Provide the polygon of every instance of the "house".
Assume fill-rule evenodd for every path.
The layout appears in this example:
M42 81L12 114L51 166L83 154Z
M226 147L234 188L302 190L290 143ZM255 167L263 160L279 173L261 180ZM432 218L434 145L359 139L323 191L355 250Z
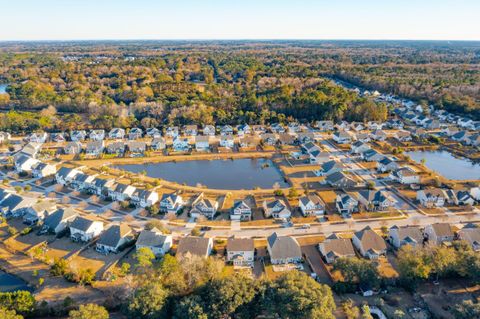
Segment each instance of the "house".
M279 134L279 136L278 141L280 145L294 145L296 141L296 139L294 136L287 133L282 133L284 134Z
M287 129L289 133L294 134L298 133L300 130L300 124L297 122L292 122L287 124Z
M370 138L369 134L365 133L356 133L355 136L355 140L358 141L365 143L366 143L370 142L371 138Z
M162 137L156 137L152 139L151 146L152 150L157 151L158 151L162 150L166 148L166 142L164 138Z
M159 201L159 197L157 192L153 191L144 190L140 189L136 189L136 190L131 196L131 200L134 205L144 208L153 206L153 205Z
M128 185L121 183L117 183L119 184L114 185L114 187L107 189L108 195L113 201L124 201L129 200L136 190L135 186Z
M251 127L247 124L242 124L237 126L237 135L241 137L245 135L247 135L251 134Z
M390 178L393 180L398 182L402 184L416 184L420 183L420 177L412 168L408 167L403 167L390 173Z
M17 159L18 157L23 155L28 157L35 158L36 158L37 154L40 150L42 146L42 144L40 143L30 142L27 144L18 152L16 153L14 158Z
M260 125L252 125L252 130L254 134L258 136L263 134L267 132L266 128L264 127L266 126Z
M77 216L69 226L70 232L70 237L72 241L79 242L88 242L100 235L104 228L103 222L89 217Z
M463 241L467 242L472 248L475 251L480 251L480 227L474 224L468 223L470 224L465 225L458 233L458 238Z
M61 167L57 172L55 175L56 182L63 185L67 184L72 182L76 175L81 173L81 172L73 168L63 167Z
M446 223L437 223L431 224L426 226L424 231L430 245L439 245L445 242L452 242L454 239L454 233L450 224Z
M64 148L63 149L64 153L67 154L80 154L82 150L82 146L81 142L77 141L71 141L73 142L68 142Z
M184 202L181 196L176 194L163 194L161 199L160 202L160 211L166 213L171 213L178 214L183 208Z
M367 190L361 190L358 192L359 198L359 202L365 206L368 211L382 211L386 210L390 207L394 206L396 200L385 191L375 190L371 190L365 189Z
M65 133L51 133L50 136L50 140L55 143L62 143L66 141L64 134Z
M69 207L70 208L62 208L58 209L46 217L44 220L42 228L42 232L46 233L47 232L52 233L57 235L64 232L70 224L78 215L78 214L74 209Z
M179 128L176 126L172 126L174 127L168 127L166 130L165 134L167 137L176 138L179 136Z
M130 140L134 140L142 138L143 134L143 130L141 128L135 127L136 128L131 128L128 133L128 139Z
M200 216L204 216L209 219L213 219L217 211L218 207L218 203L216 200L212 200L205 197L203 193L200 193L194 200L192 204L192 208L190 212L190 216L196 218Z
M119 224L112 225L105 230L100 236L96 244L96 249L98 252L106 254L111 253L117 253L123 248L134 240L134 234L132 229L126 224L121 223Z
M348 194L340 194L336 196L335 205L338 212L344 217L350 217L352 213L357 212L358 210L358 201L354 198Z
M84 141L86 138L87 134L85 130L75 130L70 133L70 137L71 141L76 142Z
M108 133L110 139L115 139L119 140L120 139L124 139L125 137L125 130L122 128L112 128L114 129L110 130L109 135Z
M333 121L325 120L327 121L318 121L315 123L315 127L319 129L321 131L331 131L335 128L334 127Z
M252 209L249 204L242 200L243 201L236 201L233 206L230 213L230 219L233 220L237 220L246 221L251 220L252 210Z
M184 258L190 258L194 256L205 258L209 256L213 248L213 242L212 238L198 237L191 236L187 236L180 239L178 245L176 253L176 258L180 260Z
M367 124L367 128L370 130L381 130L383 128L384 124L384 123L377 121L369 121Z
M130 154L130 157L133 157L144 156L146 151L146 143L142 141L130 141L127 143L127 147Z
M275 232L267 238L267 248L270 258L271 264L275 265L282 264L299 264L302 260L302 254L300 246L295 238L288 236L280 236Z
M265 217L267 218L271 217L279 219L287 219L291 217L291 212L283 200L279 199L275 200L264 201L263 204L263 208Z
M416 198L420 203L423 206L428 208L437 207L442 207L448 202L449 198L445 190L437 188L431 188L433 189L429 189L421 190L417 191Z
M261 134L262 141L265 145L274 146L276 145L277 139L276 135L271 133L267 133L262 135Z
M209 142L209 136L205 136L199 135L200 136L195 136L195 144L196 150L200 152L204 151L208 151L210 147Z
M353 130L357 131L357 132L365 129L364 124L359 122L352 122L350 125L350 126Z
M112 187L114 185L115 181L112 179L104 179L95 177L91 183L92 184L88 185L89 189L88 190L93 194L103 197L107 195L108 195L108 189Z
M326 263L330 264L335 262L339 258L352 258L356 256L352 243L350 239L340 238L336 234L332 234L323 241L324 242L319 243L318 248L320 252L321 256L322 256Z
M28 208L36 203L37 199L27 197L23 197L15 194L12 194L5 196L5 198L1 203L0 207L1 213L5 218L12 217L19 217L24 215Z
M383 238L374 231L368 226L360 231L354 233L352 240L353 244L364 258L373 259L378 259L382 255L386 254L387 247L385 242Z
M25 155L21 155L15 159L14 162L15 171L20 173L23 172L32 172L34 166L35 166L40 163L42 163L40 161L31 157L29 157Z
M351 188L356 186L357 184L356 182L342 172L336 172L331 174L326 177L325 182L326 184L336 188Z
M361 154L369 150L371 150L371 147L367 144L361 141L358 141L357 139L357 141L351 144L351 153L354 154Z
M281 133L285 133L285 129L282 125L278 123L275 123L270 126L270 130L272 133L276 133L280 134Z
M458 205L466 205L473 206L475 202L475 200L471 195L469 191L463 190L459 190L454 192L454 196L450 196L453 198L455 204Z
M220 135L224 136L229 135L233 135L233 128L229 125L225 125L221 127L220 131Z
M32 176L36 178L42 178L53 175L55 174L57 170L55 165L53 165L41 162L38 162L37 164L32 167Z
M227 255L227 261L233 263L234 268L241 267L249 267L253 268L254 264L255 249L254 244L254 240L250 238L240 238L230 237L227 241L227 247L226 245Z
M124 142L122 141L116 141L118 142L113 142L107 145L105 149L105 152L108 154L114 154L118 156L123 156L126 147Z
M234 144L234 140L233 136L229 135L224 135L220 137L220 141L219 144L221 147L228 148L233 148Z
M319 147L315 145L315 147L310 149L309 150L307 154L308 154L309 158L309 162L313 164L320 164L329 161L331 157L330 158L330 153L326 152L323 152Z
M368 162L378 162L382 160L385 156L382 154L372 149L368 149L370 150L367 150L361 154L362 159Z
M399 165L398 164L395 160L397 160L395 158L387 157L383 157L378 163L377 170L382 173L398 170L399 169Z
M102 140L92 140L87 143L85 152L87 156L98 156L102 154L104 147L104 141Z
M239 143L240 147L245 148L256 147L258 144L258 140L256 137L252 136L244 136L246 137L240 138Z
M302 213L304 217L311 216L319 216L324 215L325 211L325 204L322 200L318 195L307 195L309 196L304 196L299 198L299 206Z
M420 227L416 226L399 226L393 225L389 230L389 238L392 245L397 249L398 249L405 245L409 245L412 247L423 247L424 237Z
M92 141L103 141L105 137L105 132L103 129L99 129L97 130L92 130L89 135L89 139Z
M458 142L465 142L469 139L470 133L466 131L460 131L451 136L451 138L452 140Z
M37 132L29 135L29 137L27 137L28 142L36 143L40 143L41 144L45 143L48 137L48 134L44 132Z
M216 132L216 129L214 125L205 125L203 128L203 135L208 136L215 136Z
M71 182L71 186L75 189L79 191L86 191L90 189L94 182L95 178L95 176L89 175L82 173L80 173L75 176Z
M385 141L387 138L387 134L382 130L377 129L377 130L372 131L370 135L371 139L377 141Z
M350 134L348 132L344 131L336 131L333 135L333 140L338 144L349 144L352 142L352 138Z
M149 230L142 230L139 235L136 242L136 249L137 251L142 248L147 248L151 250L156 257L160 257L165 255L171 248L173 244L173 240L171 235L164 235L161 231L156 228Z
M412 140L411 133L407 131L402 130L398 130L394 135L394 138L401 142L407 142Z
M327 176L334 173L343 171L344 167L345 166L341 163L333 160L329 161L328 161L321 164L319 170L314 171L315 175L320 176Z
M55 201L44 200L36 203L33 205L27 208L23 214L23 223L31 226L36 225L39 221L43 221L46 217L53 213L57 209Z
M182 152L189 151L190 149L189 141L188 138L183 138L177 137L173 140L173 144L172 146L174 151L178 152Z
M151 127L146 129L146 136L153 138L157 138L161 137L161 133L160 130L154 127Z
M198 132L198 128L197 125L185 125L184 128L184 135L187 136L197 136Z

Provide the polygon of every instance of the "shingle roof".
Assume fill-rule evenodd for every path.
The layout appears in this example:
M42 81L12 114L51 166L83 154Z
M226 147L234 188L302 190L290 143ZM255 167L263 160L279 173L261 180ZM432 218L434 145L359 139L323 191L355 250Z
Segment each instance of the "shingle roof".
M365 251L372 250L377 251L375 252L386 250L386 244L382 237L380 236L368 226L362 230L357 232L354 234L360 241Z
M137 240L136 244L138 245L152 247L163 247L165 240L169 237L167 236L162 234L161 231L156 228L154 228L150 230L143 230L140 234Z
M270 258L275 259L300 258L302 257L301 249L298 243L295 238L287 236L278 236L276 232L267 238L267 241L270 248L271 254Z
M188 253L192 255L201 256L203 257L207 254L209 245L211 239L202 237L196 237L191 236L180 239L177 249L177 257L181 257Z
M233 237L228 239L227 244L227 251L253 251L254 249L254 240L250 238L233 238Z
M102 234L97 242L97 245L101 245L111 247L118 247L121 239L128 236L132 236L132 229L127 225L122 223L120 224L112 225L104 232Z

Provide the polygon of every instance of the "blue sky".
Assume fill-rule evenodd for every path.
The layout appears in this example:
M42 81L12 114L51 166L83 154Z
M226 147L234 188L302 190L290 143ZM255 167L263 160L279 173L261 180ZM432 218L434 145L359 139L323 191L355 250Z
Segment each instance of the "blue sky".
M480 0L293 0L155 0L0 0L2 15L0 22L0 40L57 40L80 39L419 39L480 40Z

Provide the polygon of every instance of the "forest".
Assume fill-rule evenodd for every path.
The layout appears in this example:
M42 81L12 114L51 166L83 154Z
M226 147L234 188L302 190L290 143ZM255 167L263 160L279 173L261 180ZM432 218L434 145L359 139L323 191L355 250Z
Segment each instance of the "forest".
M144 127L176 124L261 124L297 120L303 122L326 119L357 121L384 120L388 114L388 106L348 90L334 83L331 78L340 79L365 88L394 94L420 102L427 102L456 113L469 115L476 119L480 118L480 43L472 42L332 41L143 41L113 41L95 42L7 42L0 44L0 84L7 84L6 92L0 95L0 129L14 131L21 129L66 130L76 126L106 128L139 125Z

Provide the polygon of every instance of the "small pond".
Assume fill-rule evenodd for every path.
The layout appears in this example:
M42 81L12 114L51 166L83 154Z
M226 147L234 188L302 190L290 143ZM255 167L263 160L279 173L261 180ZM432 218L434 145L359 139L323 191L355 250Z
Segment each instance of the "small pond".
M435 171L446 178L456 180L463 180L480 179L480 164L474 163L468 159L455 157L450 153L446 151L414 151L404 153L412 159L421 164L422 159L425 159L425 165L430 169Z
M288 186L277 167L269 160L263 159L238 159L236 160L201 160L174 162L138 164L117 165L114 167L124 170L136 173L145 171L147 176L161 179L191 186L196 186L203 185L209 188L216 189L230 189L234 190L259 188L273 188L274 184L280 187L288 187Z
M0 271L0 292L12 292L21 290L34 291L31 287L27 285L27 283L18 277L15 276L4 272L5 271Z

